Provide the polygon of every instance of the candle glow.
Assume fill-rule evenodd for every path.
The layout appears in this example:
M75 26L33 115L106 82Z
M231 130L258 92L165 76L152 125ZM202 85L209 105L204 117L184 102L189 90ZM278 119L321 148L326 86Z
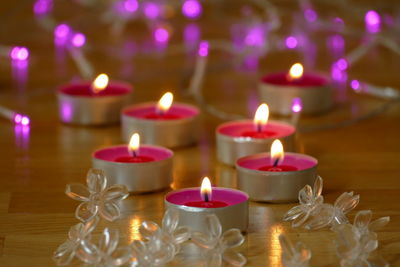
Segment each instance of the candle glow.
M272 143L271 148L271 159L273 163L274 166L276 166L280 163L278 162L282 162L284 158L284 153L283 146L280 140L277 139Z
M253 120L258 132L260 132L262 131L262 127L266 125L268 121L269 113L269 109L267 104L263 103L258 107Z
M163 114L167 112L170 108L172 104L173 100L173 94L169 92L167 92L161 97L157 105L157 111L159 114Z
M108 76L105 74L101 74L99 75L98 75L92 84L92 90L94 93L98 93L103 90L108 86L109 80Z
M138 133L134 133L131 137L128 147L129 147L129 150L133 157L136 157L137 155L137 151L139 150L140 144L140 135Z
M298 63L296 63L290 68L289 75L291 79L298 79L302 77L303 73L303 68L302 64Z
M200 193L201 191L201 195L205 202L209 202L211 199L212 192L212 188L211 183L208 177L204 177L202 181L201 188Z

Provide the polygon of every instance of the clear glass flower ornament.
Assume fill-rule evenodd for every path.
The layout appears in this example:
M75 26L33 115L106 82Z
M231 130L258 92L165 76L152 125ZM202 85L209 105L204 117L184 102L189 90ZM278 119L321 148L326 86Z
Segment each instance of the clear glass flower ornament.
M98 222L98 218L96 217L92 220L85 223L79 223L71 227L68 234L68 239L58 247L53 256L53 260L55 261L57 265L62 266L70 264L72 260L76 257L87 263L90 263L94 261L96 257L95 254L96 249L94 245L90 242L91 237L91 233L95 228ZM95 256L85 256L88 252Z
M285 215L283 219L285 221L292 221L292 227L298 227L304 224L308 220L311 215L318 213L322 205L324 200L322 194L321 196L323 186L323 182L322 177L318 176L315 181L312 189L311 186L307 185L299 191L299 195L298 197L300 205L298 205L290 209Z
M114 185L107 187L107 179L103 171L99 169L90 169L87 175L87 187L82 184L67 184L65 193L72 199L83 202L77 207L75 214L76 218L83 222L91 221L95 216L99 215L103 218L109 221L113 221L120 217L120 210L118 206L118 202L128 197L129 193L125 185Z
M317 213L308 221L303 225L307 230L318 229L328 226L332 226L349 223L346 214L357 206L359 202L360 196L356 195L352 192L345 192L339 196L333 205L329 204L322 204L319 209Z
M303 243L299 242L297 242L294 246L290 240L286 235L282 234L279 236L279 240L282 250L282 265L285 267L307 267L311 258L311 252Z
M140 227L139 230L141 234L146 241L134 241L131 245L135 255L135 260L138 266L160 265L165 264L172 260L180 250L180 245L190 238L190 230L188 227L178 226L179 222L179 216L177 211L171 210L167 210L164 215L161 228L157 223L149 221L144 221Z
M246 264L247 260L242 254L235 252L229 249L240 246L245 240L239 229L232 228L222 233L222 227L218 218L215 214L210 214L205 217L205 222L207 226L207 232L204 233L200 232L193 232L191 238L194 243L205 250L205 254L204 255L207 262L206 266L216 267L221 266L223 260L224 261L234 266L242 266Z
M81 258L84 262L92 264L97 267L117 267L122 265L126 263L130 260L131 256L131 251L130 247L125 246L118 247L119 241L119 230L113 229L105 228L102 233L101 237L100 237L98 246L93 245L94 249L92 250L84 250Z
M370 254L377 249L378 245L377 235L374 231L379 229L386 225L390 221L390 217L383 217L371 222L372 214L371 210L362 210L357 213L353 225L349 224L343 224L337 225L332 229L337 233L336 246L336 250L337 254L341 259L340 263L342 267L373 266L379 267L382 266L389 266L386 261L379 257L370 257Z

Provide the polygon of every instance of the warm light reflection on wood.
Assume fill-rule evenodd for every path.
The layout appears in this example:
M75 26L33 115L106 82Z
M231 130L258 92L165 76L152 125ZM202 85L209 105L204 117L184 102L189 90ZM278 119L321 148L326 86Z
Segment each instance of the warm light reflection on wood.
M138 216L133 216L129 221L129 241L130 243L134 241L135 240L140 240L141 238L141 236L139 232L139 228L142 222L139 218Z
M279 235L285 232L282 226L278 224L276 224L271 226L270 230L271 232L271 236L269 245L270 251L269 262L269 266L272 266L277 267L281 266L281 259L282 249L279 242Z

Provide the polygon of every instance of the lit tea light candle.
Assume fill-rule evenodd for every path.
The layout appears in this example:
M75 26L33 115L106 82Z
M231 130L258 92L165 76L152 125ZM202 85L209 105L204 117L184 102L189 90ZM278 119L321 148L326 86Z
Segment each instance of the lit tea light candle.
M292 100L295 98L300 98L303 104L303 113L308 114L318 113L329 110L333 104L333 91L330 80L326 77L320 74L313 72L304 72L304 67L299 63L295 63L290 69L288 73L273 73L263 77L259 85L259 92L261 101L268 101L271 112L276 114L287 115L291 115Z
M171 150L161 147L149 145L140 145L140 135L135 132L132 136L128 146L124 145L113 146L97 150L93 153L92 158L93 167L104 170L108 177L111 184L122 184L126 185L129 191L135 193L151 192L160 190L169 187L172 181L172 163L173 153Z
M285 144L289 151L294 148L294 136L296 131L295 127L287 123L276 121L268 121L269 111L268 105L264 104L261 104L255 113L254 120L245 120L229 122L222 124L217 128L216 133L217 158L221 161L229 165L235 165L237 159L244 156L262 152L265 151L265 148L271 145L274 139L280 138Z
M236 165L238 177L238 188L248 193L251 199L256 201L275 202L289 202L296 201L298 197L298 191L308 184L312 184L317 176L317 170L318 161L313 157L297 153L284 153L283 145L279 140L275 140L272 145L270 153L261 153L243 157L237 160Z
M131 102L132 94L132 88L129 84L113 81L110 82L108 76L105 74L100 74L96 79L91 82L83 82L67 84L60 87L57 92L59 108L59 115L62 122L70 124L91 125L101 125L118 123L120 119L120 111L123 107Z
M216 187L212 187L209 179L206 176L203 180L201 188L188 188L175 191L168 193L165 198L165 202L166 208L178 210L179 214L179 224L183 226L190 226L192 230L201 231L205 231L207 228L204 221L206 215L213 213L218 216L224 231L233 228L237 228L242 231L246 231L248 224L248 195L241 191L228 188Z
M123 139L127 141L133 132L138 132L142 137L144 143L164 146L172 148L186 146L197 142L198 138L198 122L199 110L194 106L186 104L173 102L173 94L167 91L161 98L158 103L144 103L128 107L122 110L122 129Z

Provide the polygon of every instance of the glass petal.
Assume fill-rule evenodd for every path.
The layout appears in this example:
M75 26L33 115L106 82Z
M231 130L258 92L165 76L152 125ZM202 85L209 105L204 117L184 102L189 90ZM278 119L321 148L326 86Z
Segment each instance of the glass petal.
M385 226L385 225L389 223L390 219L390 217L388 216L384 217L382 217L378 219L371 222L369 226L369 230L374 231L378 230Z
M93 219L97 214L98 210L98 206L93 204L89 202L82 202L77 208L75 212L75 214L76 218L83 222L87 222Z
M304 226L305 228L309 230L314 229L319 229L329 225L332 221L334 213L334 208L329 204L322 204L320 208L319 212L308 221Z
M222 264L222 255L218 253L213 252L211 251L207 256L207 267L220 267Z
M223 260L233 266L239 267L243 266L247 263L247 259L241 254L234 251L228 251L224 253L223 254Z
M298 205L299 206L295 206L288 211L284 216L283 220L286 221L288 221L293 220L297 218L303 213L303 209L302 206Z
M298 196L300 204L304 204L302 205L308 204L312 201L313 197L312 188L308 185L307 184L304 188L299 191L299 196Z
M296 245L296 250L298 254L298 259L301 263L305 263L309 261L311 258L311 251L301 242L297 242Z
M359 246L358 238L355 233L353 227L354 229L354 226L347 224L343 224L335 227L334 230L335 231L337 235L336 242L336 250L339 257L346 258L353 258L357 255L353 255L353 251Z
M91 168L93 169L90 169L87 175L87 184L90 192L94 193L98 193L104 190L107 184L107 180L105 174L103 170L97 169Z
M183 227L178 227L173 234L174 236L174 243L176 244L180 244L186 241L190 238L191 233L189 228L187 227L185 227L181 226Z
M227 248L233 248L239 246L243 243L245 239L239 229L232 228L224 232L221 238L221 242L224 249Z
M79 259L84 262L89 264L93 264L100 261L101 259L98 249L94 244L87 240L81 240L80 245L76 251L76 254Z
M216 240L210 239L210 236L200 232L193 232L191 236L191 239L193 242L194 243L200 247L208 249L213 249L218 241L219 240Z
M83 228L82 231L83 235L86 235L92 232L96 227L99 221L99 219L97 216L95 217L91 220L85 223Z
M172 233L176 228L178 224L179 218L179 214L177 210L167 209L164 215L162 223L162 228L169 233Z
M307 212L302 212L297 218L293 220L292 225L292 227L298 227L302 225L309 217L310 213L309 211L305 211Z
M75 183L71 184L67 184L66 189L65 191L66 195L75 200L80 201L88 201L90 196L90 193L87 187L81 184Z
M280 234L279 237L279 241L282 249L282 253L285 257L289 259L293 258L296 252L291 242L288 237L284 234Z
M67 265L71 262L75 255L75 250L76 244L68 240L67 241L60 245L54 253L53 255L53 259L56 263L56 264L60 266Z
M359 195L354 195L353 197L353 192L345 192L340 196L338 198L335 202L334 206L339 209L345 214L349 212L349 211L353 209L358 205L359 201Z
M314 198L315 198L321 195L323 187L323 179L319 176L318 176L315 181L314 183L313 190L313 194Z
M100 251L107 254L111 254L116 248L118 244L119 240L119 233L117 229L113 229L105 228L101 237L100 238L99 243L99 247Z
M363 252L367 252L369 253L377 249L378 245L378 241L376 240L369 240L366 244L363 250L365 251Z
M112 201L119 201L124 199L128 197L129 195L129 193L127 187L124 185L112 185L104 190L103 196L103 200L107 202Z
M158 225L158 224L155 223L151 221L144 221L139 228L139 231L142 236L146 239L150 239L159 236L161 231Z
M165 244L158 250L154 253L153 254L154 261L154 265L157 266L165 264L173 259L175 255L175 250L173 245L171 244L167 244L163 243Z
M84 229L84 225L83 223L79 223L71 227L68 233L68 236L71 241L73 241L78 242L82 237L83 239L84 233L83 235Z
M363 231L363 230L367 229L372 217L372 211L370 210L361 210L363 211L358 211L355 217L354 221L354 225L358 228Z
M146 254L147 256L148 251L146 245L143 241L139 240L134 240L131 244L130 246L134 255L135 255L139 262L143 262L145 257Z
M112 256L112 260L111 262L113 266L120 266L124 264L130 260L131 256L131 249L128 247L123 247L115 250L111 256Z
M119 218L120 216L120 210L117 204L112 202L102 202L101 206L100 207L99 212L102 217L103 218L109 221L113 221Z
M212 238L216 238L219 239L222 233L222 227L218 218L215 214L210 214L206 216L205 221L206 219L206 223L209 233L207 234L210 234Z

